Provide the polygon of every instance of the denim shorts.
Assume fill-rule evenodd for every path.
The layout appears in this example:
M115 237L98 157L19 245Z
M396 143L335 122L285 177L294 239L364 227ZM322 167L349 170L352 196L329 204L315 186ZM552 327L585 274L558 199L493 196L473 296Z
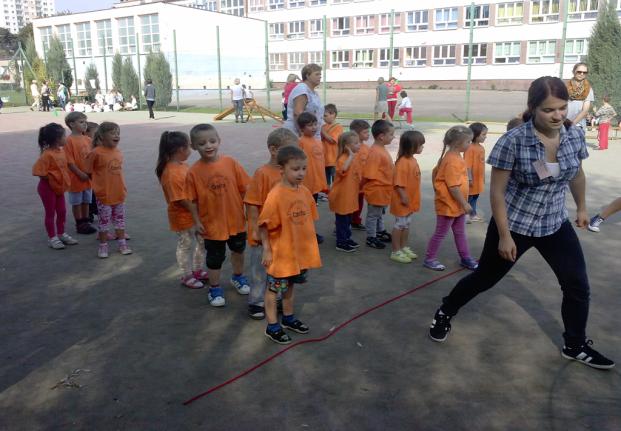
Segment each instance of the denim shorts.
M411 222L412 214L408 214L407 216L395 216L395 219L394 228L398 230L402 230L409 229Z
M68 197L69 203L73 206L83 204L90 204L92 200L92 189L87 189L80 192L68 192Z
M285 293L288 289L290 285L295 284L301 284L306 283L307 279L307 270L302 270L301 273L293 276L281 278L276 278L268 274L267 275L267 289L273 292L278 293Z

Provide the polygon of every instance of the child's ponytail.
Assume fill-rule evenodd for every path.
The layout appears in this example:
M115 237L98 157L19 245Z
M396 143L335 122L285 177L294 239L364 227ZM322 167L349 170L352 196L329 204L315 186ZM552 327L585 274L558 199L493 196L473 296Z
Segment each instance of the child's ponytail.
M465 126L461 125L457 125L450 128L445 134L443 141L444 146L439 160L438 161L437 166L439 166L442 159L446 153L447 147L451 147L457 143L461 142L466 139L473 140L473 133L471 129Z
M47 149L55 147L60 139L65 135L65 130L63 126L57 123L49 123L39 129L38 144L42 153Z
M186 133L175 131L170 132L166 131L162 133L160 140L158 158L155 172L158 180L161 180L166 164L171 160L173 156L178 150L189 146L190 140Z
M398 153L396 161L403 157L410 157L418 152L419 148L425 143L425 139L423 134L418 131L414 131L410 130L402 134L400 138L399 147Z

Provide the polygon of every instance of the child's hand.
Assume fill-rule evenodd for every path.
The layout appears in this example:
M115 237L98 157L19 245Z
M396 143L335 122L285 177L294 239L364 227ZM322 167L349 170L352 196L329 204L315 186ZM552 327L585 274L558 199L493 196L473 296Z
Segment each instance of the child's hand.
M472 206L470 204L466 203L464 206L464 211L465 209L466 214L471 214L473 211Z
M262 265L267 268L271 265L273 258L271 249L267 248L264 248L263 251L262 261Z
M258 226L254 226L252 230L251 237L251 239L259 243L261 242L261 240Z
M200 222L195 225L195 227L196 231L200 234L204 234L205 233L205 229L202 223Z
M400 200L402 205L404 206L408 206L409 204L409 198L406 196L401 196L401 198Z
M85 173L81 172L78 176L79 177L81 181L87 181L89 180L89 176Z

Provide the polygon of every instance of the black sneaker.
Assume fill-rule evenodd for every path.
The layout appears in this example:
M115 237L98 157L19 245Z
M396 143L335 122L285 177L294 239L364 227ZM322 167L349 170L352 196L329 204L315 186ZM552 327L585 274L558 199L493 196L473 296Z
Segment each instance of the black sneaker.
M580 362L588 366L598 369L610 369L614 367L615 363L590 347L594 342L591 340L587 340L582 346L575 348L571 348L564 346L561 352L563 358Z
M339 251L348 253L355 252L357 248L353 247L347 243L342 243L344 244L337 244L336 246L336 250Z
M248 306L248 313L249 317L255 320L261 320L265 318L265 312L264 307L252 304Z
M436 312L429 331L429 337L434 341L438 342L442 342L446 340L449 333L451 329L450 321L452 316L449 316L445 314L440 314L439 308Z
M392 241L392 237L391 234L384 230L384 231L379 232L378 231L376 235L379 240L383 242L389 243Z
M275 342L279 344L287 344L291 343L292 339L291 338L288 334L287 335L281 327L277 331L273 332L268 331L266 327L265 334L265 336Z
M355 230L366 230L366 226L364 224L358 223L351 223L351 228Z
M322 244L324 241L324 237L318 234L316 234L317 242L318 244Z
M353 248L359 248L360 246L361 245L351 239L348 239L347 242L348 245Z
M281 325L285 328L301 334L305 334L309 332L309 327L303 323L298 319L295 319L295 320L289 323L285 323L285 321L281 319Z
M379 239L372 237L367 237L366 244L368 246L372 248L380 249L384 249L386 247L384 243L382 243Z

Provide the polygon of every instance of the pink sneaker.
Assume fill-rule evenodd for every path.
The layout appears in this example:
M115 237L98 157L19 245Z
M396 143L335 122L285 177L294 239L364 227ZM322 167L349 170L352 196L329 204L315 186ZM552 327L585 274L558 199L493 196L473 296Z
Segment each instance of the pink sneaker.
M195 271L193 273L194 278L201 281L207 281L209 278L208 272L202 269L201 270Z
M189 275L182 277L181 281L182 285L188 288L193 289L200 289L204 288L204 284L202 282L195 278L194 274L189 274Z
M123 255L127 255L132 254L132 250L130 248L127 244L122 244L120 245L119 246L119 252Z

